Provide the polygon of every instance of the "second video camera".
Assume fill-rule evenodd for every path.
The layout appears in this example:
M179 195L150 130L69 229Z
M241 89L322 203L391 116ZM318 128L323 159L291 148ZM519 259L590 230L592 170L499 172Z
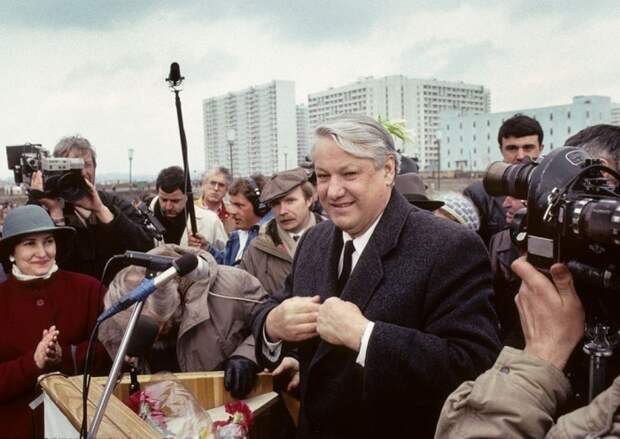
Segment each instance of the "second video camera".
M600 160L594 159L582 148L564 146L535 161L528 160L520 164L513 165L503 162L496 162L490 165L484 177L484 189L491 195L504 195L527 201L527 214L523 220L528 261L544 272L555 262L565 262L576 279L600 291L620 291L620 195L606 177L605 173L619 179L618 173L604 166Z
M81 174L84 167L84 160L80 158L64 158L50 157L49 152L39 144L25 144L6 147L8 168L14 172L14 179L16 184L23 184L34 198L61 198L70 202L74 202L87 195L89 190ZM43 180L43 192L32 190L30 183L35 171L41 171Z

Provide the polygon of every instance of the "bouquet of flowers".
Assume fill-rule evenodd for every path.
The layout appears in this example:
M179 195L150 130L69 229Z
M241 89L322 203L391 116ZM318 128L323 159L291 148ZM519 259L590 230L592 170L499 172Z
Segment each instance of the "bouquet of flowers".
M215 439L247 439L248 437L250 427L253 421L252 413L246 403L242 401L226 402L225 411L230 415L227 421L215 421L212 425L212 429Z
M135 392L130 397L129 406L154 429L165 438L184 437L200 437L201 432L211 430L211 418L201 407L186 387L174 380L163 380L147 384L142 391Z

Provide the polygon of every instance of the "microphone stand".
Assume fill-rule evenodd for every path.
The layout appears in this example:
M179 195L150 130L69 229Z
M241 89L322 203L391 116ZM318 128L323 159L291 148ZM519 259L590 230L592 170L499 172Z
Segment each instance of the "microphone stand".
M179 92L182 88L182 83L185 78L180 75L179 67L177 63L172 63L169 76L166 80L169 86L175 94L175 101L180 137L183 161L186 180L187 210L189 215L191 228L193 234L197 234L197 229L190 172L187 153L187 144L183 121L180 97L179 96Z
M144 304L144 300L136 303L131 315L126 329L117 352L103 392L97 407L92 423L91 429L88 433L87 439L95 439L106 408L108 404L121 372L123 363L127 350L130 341L137 322L140 316ZM146 277L151 278L155 276L156 272L147 267Z
M583 351L589 355L588 399L589 403L606 388L606 376L609 357L611 357L618 342L614 335L610 334L611 328L600 323L596 323L593 327L588 330L586 334L589 340L583 347Z
M122 366L129 342L145 302L141 301L136 303L133 310L125 332L116 355L102 395L98 404L92 423L91 429L88 433L88 439L95 439L105 411L116 384L121 372Z

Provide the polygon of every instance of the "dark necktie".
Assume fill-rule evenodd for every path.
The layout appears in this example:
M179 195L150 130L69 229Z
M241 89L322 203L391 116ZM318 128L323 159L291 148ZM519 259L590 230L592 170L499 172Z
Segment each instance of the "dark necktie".
M344 246L344 250L342 270L338 279L337 286L337 290L339 296L341 294L349 278L351 272L352 266L352 255L355 250L352 240L347 240Z
M296 242L299 240L300 236L301 235L292 235L292 239Z

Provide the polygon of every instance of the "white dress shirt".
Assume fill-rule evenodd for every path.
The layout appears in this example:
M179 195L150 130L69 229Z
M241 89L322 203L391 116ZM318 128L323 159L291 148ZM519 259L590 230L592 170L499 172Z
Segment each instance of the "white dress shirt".
M353 240L354 251L352 254L352 259L351 274L352 274L358 261L370 239L377 225L381 218L383 213L381 213L378 217L364 233L353 239L347 232L342 231L343 245L339 261L338 270L338 276L340 276L343 267L344 249L346 241ZM281 351L282 341L274 342L270 342L266 335L265 328L263 325L263 353L268 360L274 362L279 358ZM356 363L360 364L361 366L365 365L366 352L371 334L374 327L374 322L368 322L361 339L360 350L356 359Z

